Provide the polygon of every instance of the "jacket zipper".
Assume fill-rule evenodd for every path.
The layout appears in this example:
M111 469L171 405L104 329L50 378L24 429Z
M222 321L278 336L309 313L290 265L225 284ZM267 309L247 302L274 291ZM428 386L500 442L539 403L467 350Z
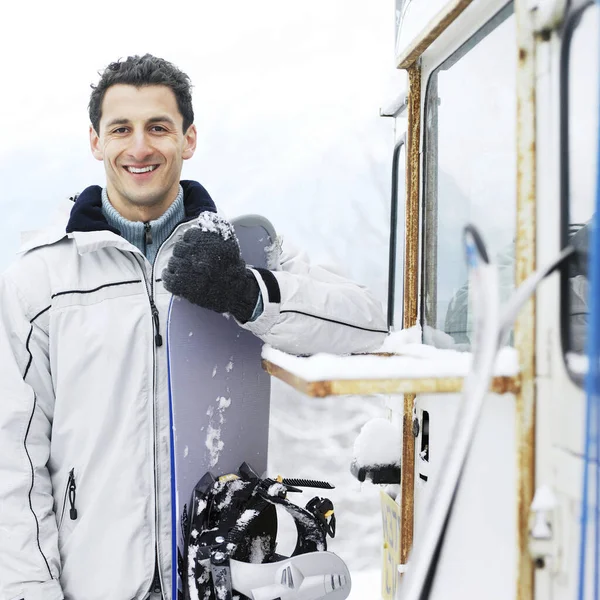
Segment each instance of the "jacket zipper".
M155 258L151 266L151 270L150 285L148 286L145 267L142 264L142 268L147 290L153 320L155 328L155 344L158 348L163 345L163 339L160 333L160 323L159 312L154 301L154 267L159 253L162 248L170 239L179 227L182 224L193 219L187 219L176 225L171 232L158 248L156 252ZM145 236L145 247L149 244L153 244L150 222L144 222Z
M153 289L152 282L148 283L148 277L145 262L147 259L143 256L140 260L134 253L134 260L140 265L149 302L153 324L154 339L155 343L152 349L153 355L152 374L153 372L152 397L153 435L153 468L155 503L155 529L156 533L155 542L155 555L154 574L150 586L150 592L154 592L158 588L160 592L160 570L159 565L160 561L158 509L159 501L158 495L159 483L159 478L157 468L157 447L156 443L157 435L156 396L156 347L162 345L162 337L159 330L160 324L159 317L159 313L153 298ZM151 272L153 277L153 265Z
M147 245L151 245L153 242L151 227L150 223L148 222L144 222L144 233L145 237L144 239L146 247Z
M160 333L160 326L159 313L157 308L152 297L149 297L152 314L153 319L156 332L155 335L155 345L158 347L162 346L163 342L163 339Z
M178 226L176 226L170 234L157 249L154 260L151 266L149 293L149 299L156 332L155 339L155 346L153 349L153 396L154 448L154 452L155 502L156 553L155 564L155 571L152 583L152 589L153 593L161 593L162 585L160 567L159 520L158 516L160 503L159 500L159 472L157 468L158 461L156 444L157 434L156 395L156 347L161 347L163 342L160 331L159 313L154 301L154 267L160 251L166 242L173 234ZM175 566L172 576L176 576Z
M143 277L150 306L154 330L154 338L155 344L158 348L163 345L163 339L160 333L160 321L159 312L155 303L153 295L153 288L152 279L149 284L145 266L143 263L136 259L142 270ZM153 268L152 270L152 278L153 276Z
M156 594L157 594L161 593L162 589L161 590L160 575L158 561L157 561L155 565L155 570L154 577L152 583L152 592Z
M159 594L161 590L160 554L158 509L159 511L159 474L157 468L157 450L156 446L157 432L156 403L156 347L162 346L163 342L160 332L160 327L159 312L154 301L154 267L160 251L165 244L182 224L192 219L187 219L176 226L158 248L151 269L150 285L148 285L148 281L146 269L144 262L137 261L141 266L143 276L150 305L155 333L155 345L153 348L153 424L154 434L153 438L154 462L155 504L155 527L156 531L155 548L156 552L155 559L155 571L151 586L152 591ZM145 243L153 243L152 240L149 224L145 223ZM173 578L177 576L176 566L172 574ZM148 240L148 233L150 233L150 242ZM148 260L144 258L141 260Z
M74 468L72 468L70 472L65 490L61 515L58 527L59 531L62 526L68 497L69 509L69 515L71 520L76 520L79 515L75 506L76 494L76 486L74 472Z
M68 489L70 509L69 514L71 520L76 520L78 516L77 508L75 508L76 490L76 486L74 474L74 469L70 470L69 478Z

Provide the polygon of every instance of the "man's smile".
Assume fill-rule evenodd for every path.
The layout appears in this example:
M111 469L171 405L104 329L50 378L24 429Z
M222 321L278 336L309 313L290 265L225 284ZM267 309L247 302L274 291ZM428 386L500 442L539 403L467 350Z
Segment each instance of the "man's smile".
M130 174L136 179L148 178L157 170L160 165L156 164L140 166L135 166L129 165L123 166L123 169Z

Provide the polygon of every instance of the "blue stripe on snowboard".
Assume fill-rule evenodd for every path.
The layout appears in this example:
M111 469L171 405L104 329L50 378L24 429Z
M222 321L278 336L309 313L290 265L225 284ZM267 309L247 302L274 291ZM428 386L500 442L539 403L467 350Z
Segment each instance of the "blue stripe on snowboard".
M169 336L167 330L166 335L167 369L168 375L169 418L170 420L170 440L171 492L172 544L172 600L178 600L178 588L177 590L178 578L177 543L177 536L176 525L177 521L176 504L175 467L175 451L173 425L174 425L173 410L171 388L171 364L169 346ZM171 311L173 304L173 296L169 305L167 324L170 322Z

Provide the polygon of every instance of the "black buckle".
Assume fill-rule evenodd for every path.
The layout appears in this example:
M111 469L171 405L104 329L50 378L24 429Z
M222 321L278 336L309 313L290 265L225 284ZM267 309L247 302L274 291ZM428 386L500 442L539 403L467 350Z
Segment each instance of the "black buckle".
M313 514L323 529L331 538L335 538L336 530L336 518L334 512L334 507L332 501L327 498L314 497L306 504L306 509Z

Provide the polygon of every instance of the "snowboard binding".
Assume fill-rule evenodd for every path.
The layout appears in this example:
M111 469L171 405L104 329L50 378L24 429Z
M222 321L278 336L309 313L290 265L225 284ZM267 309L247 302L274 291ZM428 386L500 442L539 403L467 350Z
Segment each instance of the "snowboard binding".
M185 543L184 556L179 555L178 567L183 586L183 600L343 600L349 595L351 586L350 574L344 562L334 554L327 552L326 537L335 535L335 517L332 502L326 498L315 497L303 508L287 500L287 492L301 492L292 483L321 484L299 480L262 479L244 462L237 473L224 475L216 479L211 473L206 473L194 489L189 511L184 514L182 524ZM296 546L290 558L276 554L277 522L276 506L281 506L293 517L298 533ZM328 487L327 483L315 487Z

